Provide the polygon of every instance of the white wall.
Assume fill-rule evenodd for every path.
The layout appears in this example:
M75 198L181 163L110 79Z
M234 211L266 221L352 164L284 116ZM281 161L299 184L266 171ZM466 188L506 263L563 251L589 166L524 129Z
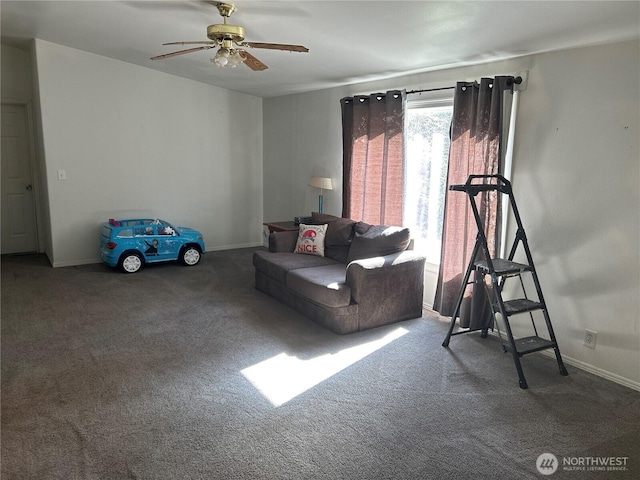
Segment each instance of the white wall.
M639 41L621 43L529 56L506 61L453 69L264 100L264 217L269 220L288 220L294 215L307 214L316 207L316 193L306 185L309 176L322 169L331 176L338 188L325 196L326 213L341 214L342 155L340 97L399 88L411 89L440 87L482 77L529 71L528 89L521 93L514 155L513 181L517 202L523 219L561 350L566 361L640 390L640 251L639 92L640 82L638 69ZM599 332L595 351L582 345L585 327ZM433 288L432 274L428 274L429 288ZM532 333L517 330L523 337Z
M41 118L42 154L46 170L51 236L49 256L54 266L74 265L99 261L99 224L110 218L141 217L156 217L202 230L208 250L262 245L262 99L237 93L36 39L34 48ZM65 170L67 181L58 181L58 170Z
M336 115L340 121L340 106L336 102L334 90L324 90L309 94L284 96L264 100L264 136L265 140L264 161L264 186L265 192L264 215L265 221L280 221L293 220L293 216L308 216L313 211L318 211L319 189L307 186L311 176L331 177L334 190L324 192L323 212L337 215L341 215L342 147L340 142L336 150L335 140L341 138L341 123L335 121Z
M32 101L33 97L31 62L29 51L10 46L2 45L0 52L1 63L0 70L2 73L1 84L1 96L3 102L15 101L24 103Z
M640 107L639 42L635 41L536 56L531 63L528 89L521 97L516 145L513 181L526 230L564 355L575 360L640 384L640 209ZM581 345L586 328L598 332L596 349L592 350Z

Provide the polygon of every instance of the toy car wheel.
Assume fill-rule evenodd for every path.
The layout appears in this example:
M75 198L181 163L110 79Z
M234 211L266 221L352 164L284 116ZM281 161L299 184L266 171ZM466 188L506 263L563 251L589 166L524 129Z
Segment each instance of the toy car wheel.
M182 250L180 257L181 262L185 265L189 266L193 266L197 264L201 260L201 255L198 249L194 247L187 247Z
M119 263L120 269L125 273L134 273L140 270L143 264L142 258L139 254L135 253L128 253L123 255Z

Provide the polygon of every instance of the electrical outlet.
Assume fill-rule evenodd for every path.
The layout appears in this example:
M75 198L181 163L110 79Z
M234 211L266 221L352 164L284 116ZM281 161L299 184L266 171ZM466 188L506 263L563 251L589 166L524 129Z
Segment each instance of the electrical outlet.
M583 345L589 348L595 349L597 337L597 332L596 332L586 329L585 332L584 341Z

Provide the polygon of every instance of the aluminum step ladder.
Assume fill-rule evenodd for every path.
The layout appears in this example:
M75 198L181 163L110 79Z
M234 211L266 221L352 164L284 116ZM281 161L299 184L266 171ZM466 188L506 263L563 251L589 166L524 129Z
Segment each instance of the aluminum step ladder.
M455 332L456 321L460 313L466 287L474 282L469 281L472 271L475 279L480 274L483 285L486 275L490 275L491 285L486 288L498 333L505 353L511 352L518 375L520 388L524 389L528 388L520 360L523 355L547 349L554 350L561 375L569 375L563 363L527 240L517 207L510 182L501 175L470 175L465 184L449 186L449 190L464 192L468 195L478 230L474 248L461 287L448 332L442 345L448 348L451 336L480 330L483 338L487 336L488 327L472 329L461 329ZM491 258L484 229L475 199L479 192L496 191L509 197L510 206L517 223L517 232L507 259ZM517 339L513 336L510 324L511 317L525 313L529 314L533 328L534 335ZM520 284L516 287L517 293L523 298L503 299L505 283L508 278L517 278ZM547 329L546 339L539 335L533 312L541 312ZM524 248L527 263L520 263L513 261L520 245ZM536 297L530 299L526 291L525 283L535 285ZM503 340L496 317L499 313L508 338Z

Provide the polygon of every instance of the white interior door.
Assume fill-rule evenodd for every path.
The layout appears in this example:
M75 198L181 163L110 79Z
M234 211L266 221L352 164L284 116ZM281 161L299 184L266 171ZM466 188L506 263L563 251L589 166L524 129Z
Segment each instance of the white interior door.
M37 252L37 238L35 206L33 184L26 110L23 105L9 105L3 104L1 108L1 215L1 254Z

